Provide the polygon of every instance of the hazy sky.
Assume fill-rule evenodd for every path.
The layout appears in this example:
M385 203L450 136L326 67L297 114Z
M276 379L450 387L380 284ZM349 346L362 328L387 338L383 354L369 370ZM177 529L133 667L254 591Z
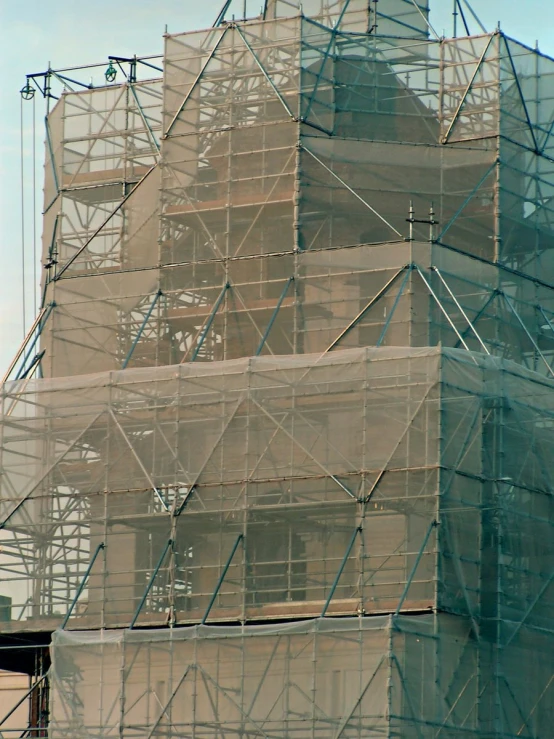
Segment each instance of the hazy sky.
M2 280L0 291L0 377L23 337L22 312L22 265L20 153L21 142L20 125L21 105L19 91L25 81L25 73L45 71L49 62L55 68L106 61L109 55L157 54L162 51L162 37L166 24L171 34L211 26L224 0L95 0L91 3L72 0L0 0L0 58L2 73L0 88L0 265ZM472 6L488 30L493 30L499 21L507 34L533 46L538 39L540 51L554 56L554 14L548 11L552 0L473 0ZM33 103L28 102L23 105L24 125L24 165L28 181L25 200L26 266L26 314L28 327L34 318L33 269L32 125ZM37 94L34 106L37 136L36 153L37 249L40 241L41 225L44 100ZM452 35L452 0L431 0L432 13L431 21L439 34ZM247 11L251 17L259 12L261 0L248 0ZM237 16L242 13L243 0L233 0ZM472 31L479 32L474 23Z

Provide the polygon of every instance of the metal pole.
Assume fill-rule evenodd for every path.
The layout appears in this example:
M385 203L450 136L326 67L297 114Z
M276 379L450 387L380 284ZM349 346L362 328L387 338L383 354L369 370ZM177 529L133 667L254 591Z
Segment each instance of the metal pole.
M317 76L313 90L311 94L307 109L302 119L303 122L309 118L313 104L321 79L321 75L336 39L336 33L339 28L349 4L351 0L346 0L339 16L334 26L331 30L327 47L322 60L319 72Z
M434 244L434 226L438 224L438 221L435 220L435 216L434 205L432 201L429 210L429 242Z
M419 551L409 576L405 585L404 589L397 607L394 616L397 617L402 607L419 565L433 529L438 526L438 522L434 519L429 526Z
M17 709L31 694L40 684L42 682L46 679L47 675L43 675L20 699L10 710L3 718L0 722L1 727L5 722ZM8 729L5 730L8 731Z
M160 146L146 117L139 100L133 85L129 83L129 88L134 98L140 115L150 135L152 141L159 155L160 153Z
M386 320L380 335L376 344L377 347L380 347L383 340L385 336L398 304L403 292L405 288L410 275L413 269L413 265L410 265L403 280L396 297L392 307Z
M26 352L23 359L21 367L16 375L15 380L20 379L25 376L25 366L37 342L40 337L47 320L56 304L53 301L46 310L43 320L39 323L37 332Z
M56 242L58 226L59 224L60 214L57 214L55 218L52 232L52 236L48 252L48 259L46 264L44 265L46 269L49 269L57 263L54 257L56 249ZM47 283L49 282L48 275L47 276Z
M196 483L191 485L184 498L180 506L176 509L174 513L174 517L178 517L182 513L189 499L195 491L196 487Z
M348 713L342 717L338 732L334 734L334 738L343 736L344 730L369 689L374 679L385 660L385 656L382 656L365 685L352 707L348 709Z
M473 17L479 26L482 32L486 35L487 31L485 27L477 15L468 1L469 0L462 0ZM468 34L469 36L469 31Z
M215 28L221 25L224 20L226 13L229 8L231 4L232 0L225 0L225 1L212 27Z
M25 379L29 377L34 370L39 364L45 354L45 350L43 350L37 354L36 354L28 368L23 372L20 376L18 375L17 379Z
M434 35L436 40L441 41L439 36L430 22L428 18L424 14L419 6L417 0L411 0L412 4L416 9L429 29Z
M19 349L17 353L5 374L2 379L2 385L8 380L9 376L13 370L19 359L25 350L28 343L33 333L36 329L42 318L45 314L48 308L43 308L39 313L33 324L29 330Z
M476 324L477 322L485 312L488 307L492 302L496 296L502 294L497 291L493 290L491 294L487 300L474 317L473 324ZM470 330L469 327L462 332L462 336L465 338ZM457 341L453 348L457 348L459 343Z
M535 154L540 154L542 153L539 148L534 128L530 117L525 98L521 85L518 72L516 69L512 54L508 42L504 39L504 44L508 55L514 78L515 83L519 93L521 103L525 113L526 120L533 142Z
M70 258L51 281L58 281L69 267L74 263L87 248L90 244L126 203L129 198L134 194L137 189L159 165L155 163L132 188L108 216L103 221L86 241Z
M164 715L171 704L182 684L186 678L191 668L190 663L186 668L167 702L162 708L154 724L147 735L146 739L152 739L153 736Z
M554 372L543 353L540 349L521 318L518 312L512 303L512 301L505 293L501 293L505 300L529 339L537 353L543 361L547 368L550 374L554 377Z
M431 269L436 272L436 273L449 294L468 324L469 329L473 332L486 354L490 354L488 349L482 340L463 308L457 299L437 267L435 266L431 267Z
M244 536L241 532L237 538L230 555L219 578L215 589L210 600L208 607L200 624L205 624L226 575L239 544L243 540Z
M105 548L105 543L101 542L97 547L92 558L82 579L78 589L62 623L61 627L62 631L65 627L84 588L97 557L101 550Z
M362 527L357 527L352 536L336 576L333 583L329 594L320 616L322 619L325 615L332 599L343 571L345 567L349 556L354 545L357 534L362 531Z
M403 271L407 269L411 265L404 265L369 302L329 346L325 351L325 353L333 349L350 330L356 326L356 325L370 308L382 297L383 297L391 286Z
M469 27L462 7L460 1L461 0L456 0L457 9L459 10L459 13L463 23L466 35L469 36L471 35Z
M442 304L436 295L431 286L417 265L416 264L416 269L427 288L429 292L436 302L442 312L446 318L449 324L455 333L465 349L469 352L470 350L466 343Z
M223 288L215 304L214 305L206 323L200 333L199 339L192 356L191 362L194 362L198 355L201 349L219 308L227 290L231 287L228 281Z
M437 242L441 242L441 240L477 192L484 183L485 181L497 166L497 161L495 161L487 170L483 176L472 190L453 216L441 231L436 240Z
M547 323L548 328L552 331L552 338L554 338L554 326L550 320L548 318L542 307L543 306L537 305L536 308L538 308L544 319Z
M259 356L271 330L276 319L278 313L286 295L291 284L295 280L294 276L290 276L285 286L279 299L276 307L271 317L268 325L263 335L260 343L256 351L255 356Z
M400 239L404 240L403 235L393 226L376 210L352 188L338 175L310 150L306 146L302 146L302 150L308 153L315 160L340 183L355 197L361 202L376 216L397 235Z
M45 119L45 128L47 145L50 156L52 171L54 182L56 189L56 198L59 194L60 190L57 170L51 138L49 126L48 118L46 115Z
M488 42L485 47L477 64L470 80L464 92L451 121L448 129L441 143L446 144L447 143L451 132L455 124L464 105L466 99L469 94L474 81L481 70L481 66L491 45L494 35L491 35Z
M238 26L236 26L236 30L247 48L250 52L254 60L262 73L270 85L291 118L295 121L295 117L289 106L270 77L242 32Z
M130 360L138 342L150 317L157 302L159 298L162 294L162 290L158 290L142 323L135 339L133 343L126 356L122 365L122 369L126 369L127 365Z
M195 89L205 70L215 54L228 29L225 28L211 51L205 61L202 67L173 117L168 127L162 137L163 140L169 136L170 132L182 111L192 93Z
M139 616L143 606L150 591L154 581L162 565L169 548L173 545L173 540L169 539L165 546L161 556L151 576L141 600L128 629L133 629Z
M554 579L554 573L552 573L548 579L543 585L541 589L527 609L521 620L518 623L516 627L507 641L504 648L508 647L522 627L530 614L542 597Z

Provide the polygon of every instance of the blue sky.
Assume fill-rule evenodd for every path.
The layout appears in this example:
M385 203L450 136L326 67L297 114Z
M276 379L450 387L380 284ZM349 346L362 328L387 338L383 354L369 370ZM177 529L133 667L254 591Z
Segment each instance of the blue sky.
M171 34L211 26L224 0L158 0L152 3L141 0L96 0L92 3L69 0L25 0L18 2L0 1L0 60L3 72L0 88L0 235L0 263L3 278L0 293L0 376L20 342L23 334L22 305L20 143L20 89L24 83L26 73L44 71L50 62L53 68L105 61L109 55L157 54L162 51L162 37L166 24ZM545 10L550 3L543 0L473 0L472 6L488 30L493 30L499 22L507 34L531 46L538 40L541 51L554 56L554 14ZM26 306L27 326L34 319L33 274L33 254L32 141L32 102L23 106L24 122L24 164L28 183L25 200L26 262ZM38 95L35 99L36 153L37 248L40 241L42 192L42 136L43 101ZM431 0L431 21L439 34L452 35L452 0ZM263 0L247 0L248 15L256 15ZM243 0L233 0L237 16L242 12Z

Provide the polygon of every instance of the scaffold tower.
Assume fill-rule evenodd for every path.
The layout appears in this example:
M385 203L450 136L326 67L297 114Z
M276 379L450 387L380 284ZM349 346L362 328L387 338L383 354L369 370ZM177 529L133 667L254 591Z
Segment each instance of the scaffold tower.
M112 57L98 84L79 82L79 71L51 70L29 77L22 93L47 97L42 301L38 315L3 379L0 426L0 667L31 674L29 726L6 736L119 739L261 737L272 739L550 739L554 722L554 204L554 60L500 32L442 38L430 26L427 0L267 0L258 18L226 20L227 3L211 29L165 36L163 57Z

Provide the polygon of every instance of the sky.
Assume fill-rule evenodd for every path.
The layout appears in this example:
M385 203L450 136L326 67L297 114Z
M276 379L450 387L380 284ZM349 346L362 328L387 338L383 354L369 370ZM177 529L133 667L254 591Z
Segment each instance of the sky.
M49 64L54 68L106 62L109 55L131 56L161 53L166 26L171 34L212 26L224 0L97 0L89 3L72 0L25 0L18 2L0 1L0 60L2 72L0 88L0 267L2 278L0 293L0 378L24 337L23 310L23 282L25 282L25 322L27 330L35 318L40 272L40 250L43 164L44 100L37 94L33 101L22 103L19 91L24 84L26 73L45 71ZM505 33L531 46L538 42L541 51L554 57L554 14L544 11L550 0L472 0L472 6L487 30L493 31L499 23ZM431 0L431 22L439 35L452 35L452 0ZM257 15L263 0L247 0L247 16ZM244 0L235 0L231 9L241 18ZM21 160L24 173L23 203L22 207ZM472 21L471 32L479 33L477 26ZM23 114L23 148L21 119ZM26 262L23 272L22 253ZM32 253L36 243L37 257Z

